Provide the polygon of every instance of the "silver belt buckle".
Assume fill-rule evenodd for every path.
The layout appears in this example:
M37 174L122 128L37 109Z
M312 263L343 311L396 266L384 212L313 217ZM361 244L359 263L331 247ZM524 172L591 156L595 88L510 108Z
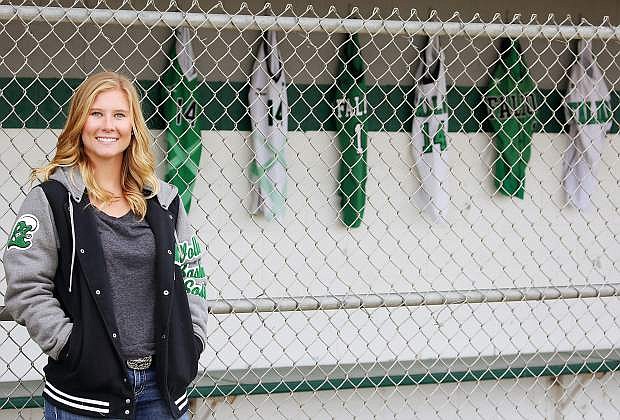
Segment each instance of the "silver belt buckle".
M147 369L151 366L152 362L152 357L151 355L140 358L127 360L126 365L130 368L136 370L143 370Z

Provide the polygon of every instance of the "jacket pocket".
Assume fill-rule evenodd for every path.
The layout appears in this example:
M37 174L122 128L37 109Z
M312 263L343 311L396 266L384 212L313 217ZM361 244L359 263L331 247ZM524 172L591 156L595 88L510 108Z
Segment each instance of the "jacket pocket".
M71 333L66 343L61 352L61 357L59 358L59 362L67 366L69 369L74 370L77 366L79 359L79 353L81 345L82 334L81 327L80 323L74 322Z
M194 362L192 372L194 373L190 376L192 376L192 381L194 377L195 378L198 372L200 356L201 356L203 349L202 341L200 339L196 334L193 335L194 351Z
M71 342L71 338L73 334L73 327L72 326L72 330L65 344L61 350L58 355L57 361L59 362L63 362L68 359L70 348Z
M200 356L204 350L202 342L198 335L194 334L193 338L194 342L195 355L195 359L198 361L200 358Z

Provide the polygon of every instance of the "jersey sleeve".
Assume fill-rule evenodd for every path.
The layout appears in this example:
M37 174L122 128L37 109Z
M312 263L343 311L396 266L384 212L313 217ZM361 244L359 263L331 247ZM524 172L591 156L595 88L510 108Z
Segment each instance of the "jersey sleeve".
M6 274L7 286L5 297L6 308L16 322L26 327L32 339L39 345L43 352L56 360L67 342L73 326L54 294L54 282L58 261L58 241L52 212L44 192L41 188L34 188L25 199L21 207L8 239L4 255L4 266Z

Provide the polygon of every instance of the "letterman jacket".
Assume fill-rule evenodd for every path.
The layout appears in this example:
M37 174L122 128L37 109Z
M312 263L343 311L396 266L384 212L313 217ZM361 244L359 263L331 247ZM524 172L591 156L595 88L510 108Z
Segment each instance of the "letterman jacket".
M126 366L119 349L119 335L113 311L103 252L97 230L93 206L91 206L79 170L70 168L58 168L50 178L63 184L54 186L64 199L55 209L41 186L34 187L22 204L4 254L4 262L7 281L5 304L15 321L26 326L31 337L49 357L45 370L46 382L43 394L51 403L69 412L92 417L133 418L135 396L127 379ZM175 187L160 181L160 192L148 201L146 218L154 234L156 246L156 263L154 285L156 289L155 337L156 343L155 366L159 388L173 417L179 418L188 408L186 388L196 376L199 357L206 341L207 306L201 246L190 227ZM64 219L56 223L55 214L61 214Z

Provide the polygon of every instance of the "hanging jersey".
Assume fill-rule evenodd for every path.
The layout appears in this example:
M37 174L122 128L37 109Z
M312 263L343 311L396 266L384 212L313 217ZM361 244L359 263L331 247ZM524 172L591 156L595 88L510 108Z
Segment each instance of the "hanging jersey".
M590 43L584 40L579 40L577 57L569 72L569 86L565 101L565 110L569 127L569 135L571 142L564 156L564 187L567 197L567 202L579 209L588 210L591 206L591 196L595 191L597 183L596 174L602 155L606 140L606 133L611 127L611 116L610 93L600 69L594 60Z
M277 39L275 31L264 32L250 79L250 88L248 96L249 111L252 125L251 140L251 146L253 153L253 158L249 168L249 176L252 186L250 209L251 214L262 214L269 220L282 217L284 213L287 184L287 178L285 152L288 129L288 105L285 74L277 48Z
M364 78L364 63L360 54L357 34L348 34L346 39L341 49L341 58L338 76L336 82L336 101L334 109L337 125L337 133L339 141L341 158L338 177L339 181L339 187L338 191L341 207L340 218L345 225L352 228L360 226L364 213L366 194L365 188L367 176L367 136L366 123L367 117L366 86Z
M421 181L425 201L423 210L435 220L444 220L448 209L449 199L447 180L450 172L447 160L447 132L448 110L446 100L446 82L443 53L440 49L439 39L436 35L429 42L425 49L421 62L416 71L415 79L417 83L414 93L414 115L412 125L412 135L415 166Z
M495 184L499 191L506 195L524 198L526 170L531 154L531 140L536 107L535 85L529 74L528 69L521 54L518 40L503 39L501 56L493 72L485 99L490 112L490 122L495 135L495 141L498 154L495 164Z
M193 188L199 167L202 148L201 139L201 108L197 99L198 91L198 83L197 74L194 64L194 55L191 43L191 33L188 27L180 27L175 32L175 38L170 55L170 64L163 76L162 102L163 106L162 115L167 124L166 135L168 152L167 156L168 168L164 179L176 186L187 213L190 209Z

